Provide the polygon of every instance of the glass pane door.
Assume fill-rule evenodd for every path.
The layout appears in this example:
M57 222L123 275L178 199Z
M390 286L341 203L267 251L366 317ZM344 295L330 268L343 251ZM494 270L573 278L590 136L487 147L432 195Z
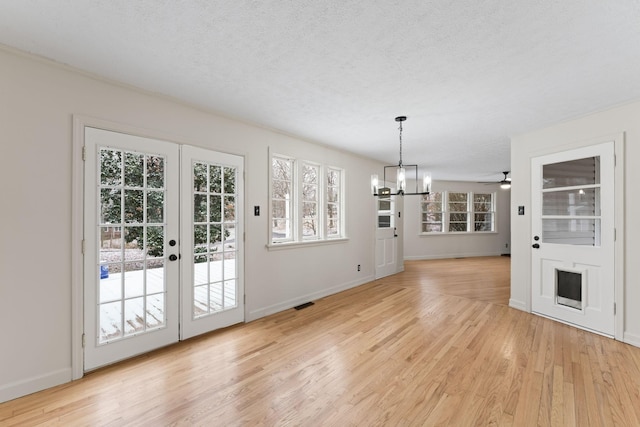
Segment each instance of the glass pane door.
M183 339L243 321L244 317L244 299L242 247L243 243L243 157L210 151L188 146L182 146L181 207L181 234L182 258L184 262L182 272L181 335Z
M84 289L85 371L101 366L178 341L178 307L179 273L178 262L179 148L177 144L110 131L85 127L85 207L84 230L85 241L84 274Z

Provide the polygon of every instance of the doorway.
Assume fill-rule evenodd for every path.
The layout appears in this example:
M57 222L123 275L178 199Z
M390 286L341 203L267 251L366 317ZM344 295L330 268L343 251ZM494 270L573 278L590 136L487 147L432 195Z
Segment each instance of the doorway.
M531 242L532 280L532 312L546 316L609 336L615 336L615 171L614 142L608 142L538 157L532 159L532 238Z
M243 158L154 139L86 126L84 130L84 275L83 279L84 335L84 371L89 370L164 346L195 335L243 321L244 317L244 301L242 244L243 226Z
M403 264L402 237L403 229L402 206L403 197L395 195L376 196L376 233L375 256L375 279L377 279L397 273L403 270Z

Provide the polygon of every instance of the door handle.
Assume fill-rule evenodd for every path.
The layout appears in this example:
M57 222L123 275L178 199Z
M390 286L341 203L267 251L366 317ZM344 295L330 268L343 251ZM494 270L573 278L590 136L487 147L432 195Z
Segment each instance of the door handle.
M169 260L172 261L176 261L178 258L175 254L171 254L169 257Z
M541 248L539 247L541 246L537 243L536 243L532 245L532 248L537 249Z

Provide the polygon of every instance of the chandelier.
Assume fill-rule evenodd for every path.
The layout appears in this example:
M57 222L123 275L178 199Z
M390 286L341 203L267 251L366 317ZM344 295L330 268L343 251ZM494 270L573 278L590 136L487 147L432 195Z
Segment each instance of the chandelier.
M392 193L391 188L386 187L387 179L386 180L387 169L396 169L396 192L393 194L402 195L425 195L430 193L431 189L431 177L429 173L424 173L422 181L422 191L418 192L418 165L407 165L403 164L402 155L402 142L403 122L407 120L407 116L399 116L394 119L399 123L399 163L395 165L384 166L382 183L383 187L379 187L379 182L377 173L371 176L371 191L374 196L390 196ZM407 171L415 173L415 192L407 192L406 187Z

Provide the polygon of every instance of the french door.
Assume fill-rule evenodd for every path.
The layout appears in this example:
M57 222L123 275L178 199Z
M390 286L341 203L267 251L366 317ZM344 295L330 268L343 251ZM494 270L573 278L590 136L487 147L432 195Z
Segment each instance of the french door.
M162 141L89 127L85 127L84 224L84 369L89 370L176 342L181 336L186 337L242 321L244 316L242 276L242 242L235 238L242 233L242 158ZM199 153L198 162L190 157Z
M607 335L613 336L615 331L614 222L614 142L600 144L538 157L532 160L532 311L544 315Z
M181 339L185 339L196 335L243 321L244 317L243 299L244 293L242 271L243 261L241 247L244 233L240 219L243 215L242 193L243 159L238 156L210 151L184 145L182 149L182 225L181 232L183 269L182 269Z

